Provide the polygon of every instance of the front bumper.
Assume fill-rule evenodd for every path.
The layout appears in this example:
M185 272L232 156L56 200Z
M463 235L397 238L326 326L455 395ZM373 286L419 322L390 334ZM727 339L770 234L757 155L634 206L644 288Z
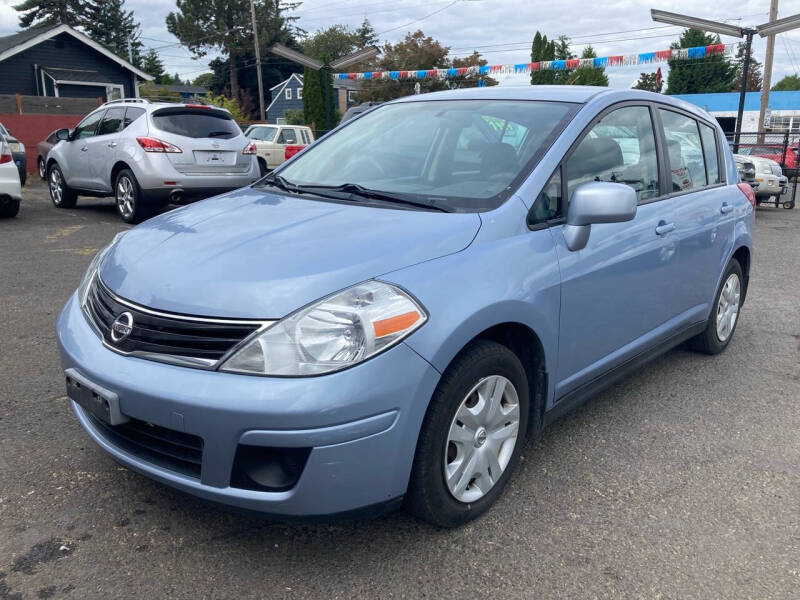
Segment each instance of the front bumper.
M124 465L147 476L200 497L243 508L278 515L309 517L350 512L394 500L405 493L422 420L440 374L404 343L354 368L325 376L305 378L266 378L179 367L120 355L105 347L86 321L74 294L58 318L58 337L63 368L73 368L94 383L118 394L121 413L140 421L201 437L204 441L200 478L178 473L138 457L112 442L78 405L72 404L79 420L94 441ZM239 444L285 448L311 448L306 464L295 485L286 491L255 491L231 486L234 459Z

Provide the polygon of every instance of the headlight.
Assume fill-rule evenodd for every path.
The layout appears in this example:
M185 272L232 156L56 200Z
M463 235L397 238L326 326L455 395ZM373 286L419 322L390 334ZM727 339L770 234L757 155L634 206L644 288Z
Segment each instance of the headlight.
M81 307L85 306L89 290L92 282L102 261L108 253L124 234L126 232L122 232L117 234L109 244L98 251L91 261L84 275L78 288L78 295Z
M241 348L221 366L222 371L264 375L295 376L316 375L340 370L355 365L396 344L422 325L427 319L425 312L415 300L402 290L390 284L376 281L368 281L321 300L275 323Z

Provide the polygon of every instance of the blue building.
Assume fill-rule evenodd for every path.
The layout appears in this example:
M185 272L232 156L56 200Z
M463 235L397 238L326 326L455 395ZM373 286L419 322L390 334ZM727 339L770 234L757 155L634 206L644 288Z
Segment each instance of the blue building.
M302 92L303 84L303 74L294 73L289 78L270 88L271 101L266 110L266 119L268 123L282 123L287 110L303 110ZM342 114L349 108L355 104L355 95L360 83L350 80L334 80L334 104Z
M771 91L769 95L769 124L764 128L776 132L783 132L800 133L800 91ZM674 96L702 108L712 114L719 122L726 133L731 133L735 131L738 106L740 94L736 92L720 93L688 94ZM743 132L758 132L758 122L761 92L746 92L742 128Z

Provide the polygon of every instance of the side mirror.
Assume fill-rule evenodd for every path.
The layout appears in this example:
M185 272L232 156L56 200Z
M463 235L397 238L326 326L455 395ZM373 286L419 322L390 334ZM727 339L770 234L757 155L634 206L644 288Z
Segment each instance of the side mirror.
M637 208L637 196L635 190L627 185L610 182L591 182L580 185L575 191L569 201L566 225L564 229L564 236L568 248L574 252L583 249L588 242L592 224L624 222L634 219Z
M60 141L68 141L70 136L69 135L69 129L63 128L56 131L56 139Z

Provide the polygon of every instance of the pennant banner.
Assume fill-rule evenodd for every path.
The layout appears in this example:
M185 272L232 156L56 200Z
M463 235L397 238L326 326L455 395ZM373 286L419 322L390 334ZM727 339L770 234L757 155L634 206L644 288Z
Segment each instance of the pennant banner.
M397 80L408 79L438 79L460 77L470 75L482 75L499 74L504 75L523 74L541 70L571 70L582 67L609 68L662 63L672 60L693 60L715 55L734 56L736 44L717 44L706 46L678 49L671 49L633 54L581 59L558 60L513 64L476 66L457 68L412 70L404 71L376 71L356 73L337 73L333 76L338 79L393 79Z

